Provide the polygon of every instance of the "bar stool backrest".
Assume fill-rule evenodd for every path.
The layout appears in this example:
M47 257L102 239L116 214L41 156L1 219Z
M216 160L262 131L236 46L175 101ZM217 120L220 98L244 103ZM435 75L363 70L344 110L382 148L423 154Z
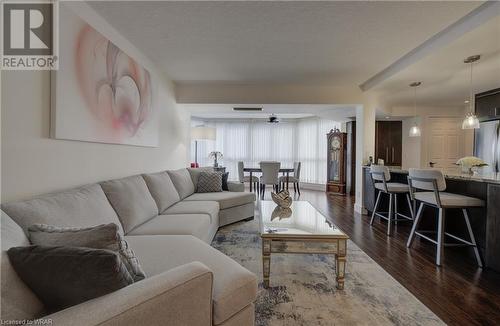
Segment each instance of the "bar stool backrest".
M414 199L414 189L433 191L435 196L436 206L440 208L442 207L440 196L440 191L444 191L446 188L446 182L444 176L440 170L434 169L418 169L410 168L409 171L408 181L410 190L410 195L411 199Z
M259 163L262 171L261 183L268 185L271 185L269 184L275 185L279 183L279 178L280 162L269 162L271 161L263 162L265 161Z
M371 170L370 172L373 180L380 181L390 181L391 175L390 177L390 172L387 166L381 165L373 165L371 166Z
M297 180L297 182L300 178L301 164L301 163L302 162L294 162L294 176Z
M239 182L243 183L244 181L244 163L243 161L239 161L238 164L238 176Z
M442 191L446 190L446 182L443 174L440 170L434 169L421 169L409 168L409 179L411 180L411 184L412 188L423 190L432 191Z

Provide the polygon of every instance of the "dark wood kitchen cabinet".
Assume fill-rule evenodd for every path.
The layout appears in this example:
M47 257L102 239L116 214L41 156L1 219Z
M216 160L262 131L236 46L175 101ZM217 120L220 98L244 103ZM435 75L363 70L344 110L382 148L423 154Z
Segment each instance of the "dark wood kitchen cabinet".
M475 95L475 113L481 122L486 121L500 119L500 88L492 90Z
M386 166L402 166L402 121L376 121L375 150L375 164L380 159L384 160Z

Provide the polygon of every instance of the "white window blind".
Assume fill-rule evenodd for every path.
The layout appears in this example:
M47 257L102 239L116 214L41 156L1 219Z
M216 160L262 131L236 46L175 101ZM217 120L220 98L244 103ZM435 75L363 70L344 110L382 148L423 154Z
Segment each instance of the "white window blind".
M238 175L237 170L237 161L243 161L246 166L258 166L260 161L280 161L283 167L293 167L293 162L301 162L301 182L321 184L326 184L326 134L335 127L340 128L339 122L314 118L283 121L277 124L272 124L262 121L229 121L225 120L217 121L207 121L192 119L192 126L203 124L217 128L216 141L204 141L198 142L198 161L201 166L209 166L214 163L207 157L210 152L216 150L222 152L224 156L219 164L225 166L228 172L231 180L236 180ZM194 143L192 141L191 156L194 162Z

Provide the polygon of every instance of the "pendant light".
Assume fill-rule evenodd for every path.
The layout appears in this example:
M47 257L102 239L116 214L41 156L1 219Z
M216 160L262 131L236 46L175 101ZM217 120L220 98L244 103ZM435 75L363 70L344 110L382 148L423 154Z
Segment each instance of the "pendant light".
M417 97L416 95L417 87L421 85L421 82L414 82L408 85L414 89L414 125L410 128L409 133L409 137L420 137L421 135L421 131L419 125L418 127L417 118Z
M462 129L480 129L480 124L478 119L474 112L474 105L473 82L473 78L472 80L473 72L473 63L480 59L480 55L474 55L470 56L464 60L464 63L470 64L470 86L469 111L464 119L462 123Z

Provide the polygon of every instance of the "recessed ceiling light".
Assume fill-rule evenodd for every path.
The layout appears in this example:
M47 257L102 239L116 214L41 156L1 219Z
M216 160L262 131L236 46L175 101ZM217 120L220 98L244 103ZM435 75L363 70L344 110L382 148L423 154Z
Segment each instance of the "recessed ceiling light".
M465 104L469 104L470 101L469 100L465 100L464 102Z
M389 119L390 119L390 116L387 116L384 118Z

